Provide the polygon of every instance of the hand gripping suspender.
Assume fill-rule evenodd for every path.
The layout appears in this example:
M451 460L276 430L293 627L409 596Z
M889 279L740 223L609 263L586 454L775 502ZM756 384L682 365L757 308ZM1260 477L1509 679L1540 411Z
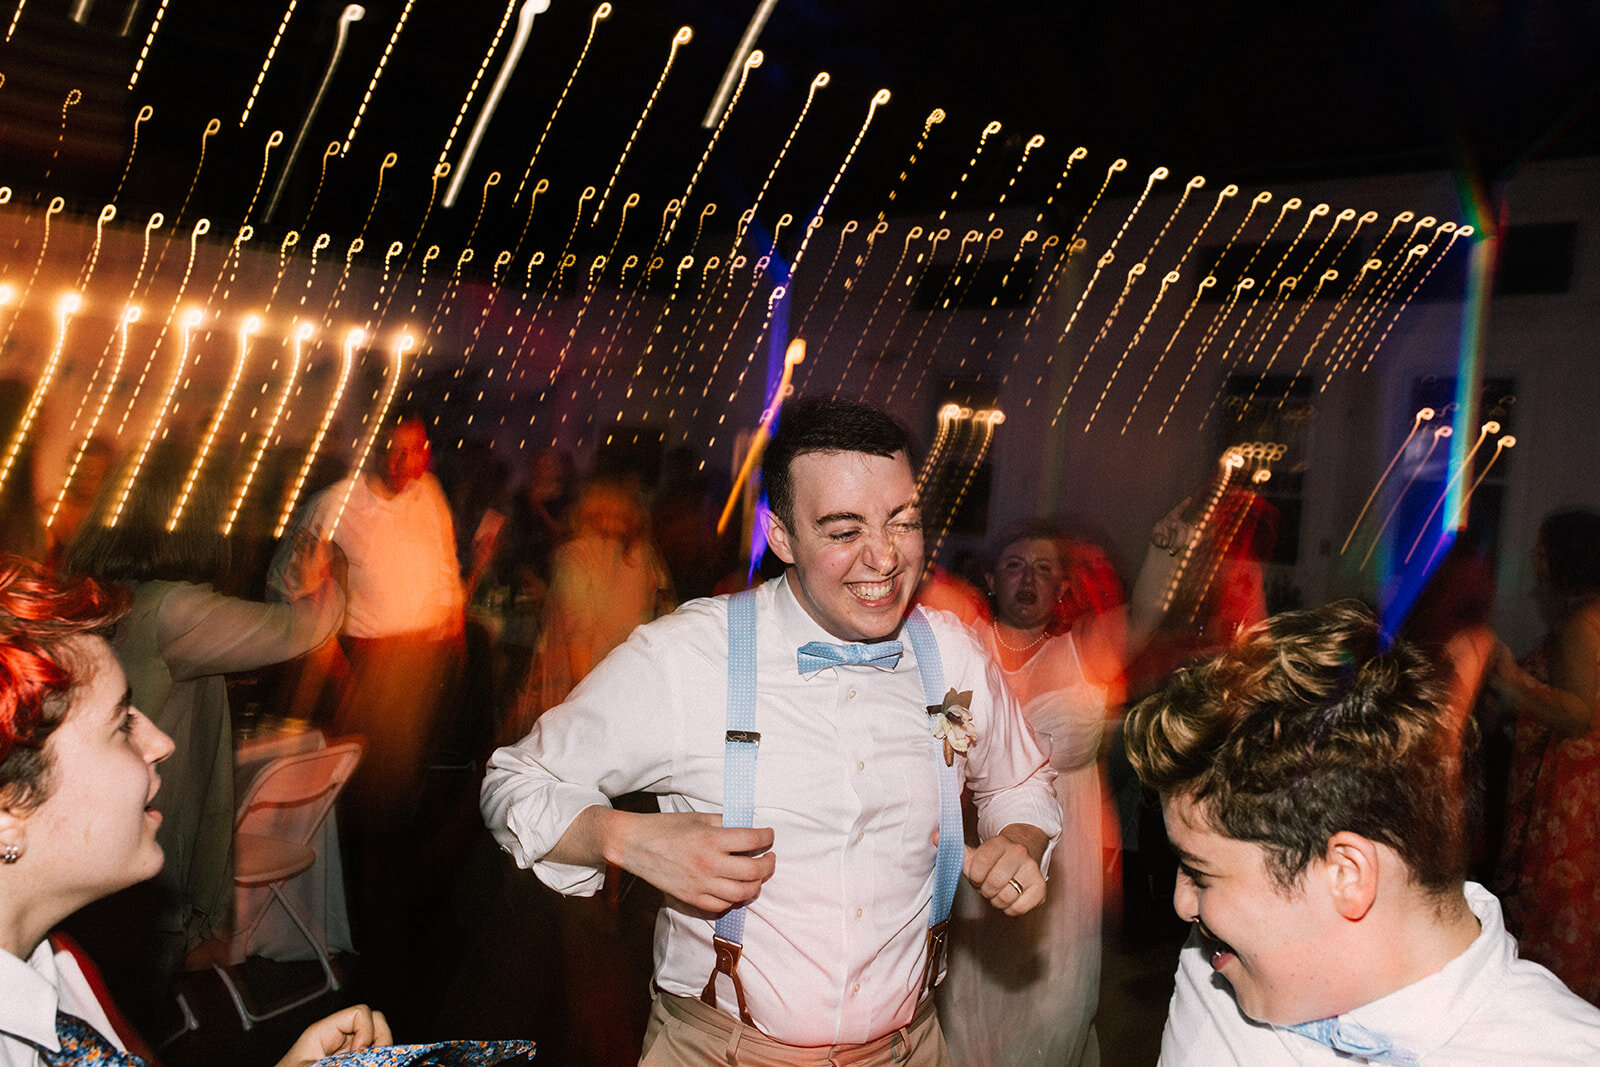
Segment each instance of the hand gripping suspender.
M754 589L732 595L729 606L729 664L724 777L724 827L753 827L755 775L760 734L755 731L756 646ZM940 831L935 866L935 879L921 989L925 996L937 981L945 947L949 916L961 869L964 839L961 815L958 774L943 758L943 746L932 737L930 721L930 751L938 775L940 796ZM753 1026L737 971L745 922L745 907L731 909L716 921L714 935L715 965L700 999L716 1008L716 975L725 973L732 982L742 1023ZM911 611L904 627L915 653L930 715L940 712L944 683L941 657L932 630L919 608Z

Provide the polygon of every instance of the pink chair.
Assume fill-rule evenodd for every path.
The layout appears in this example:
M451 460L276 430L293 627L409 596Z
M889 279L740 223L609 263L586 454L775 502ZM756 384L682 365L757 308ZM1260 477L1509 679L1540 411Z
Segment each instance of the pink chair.
M313 843L337 798L363 758L365 740L355 736L342 739L319 750L277 758L257 773L239 804L235 827L234 875L237 905L234 931L228 942L228 966L213 965L232 998L244 1029L300 1006L340 987L325 934L282 888L286 882L310 868L318 858ZM239 978L230 972L251 953L251 941L274 902L281 907L309 944L324 973L323 981L314 990L261 1011L250 1008Z

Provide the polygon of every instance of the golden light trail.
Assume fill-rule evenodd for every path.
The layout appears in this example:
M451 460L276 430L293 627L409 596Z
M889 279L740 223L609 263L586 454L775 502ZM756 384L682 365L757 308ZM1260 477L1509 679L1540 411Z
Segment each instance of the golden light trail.
M64 138L67 126L68 109L80 103L83 95L78 88L71 88L65 96L61 112L61 121L50 159L47 164L39 184L43 186L48 184Z
M938 430L934 441L918 472L914 497L922 502L925 488L932 476L953 433L954 425L972 415L972 410L953 403L947 403L941 407L937 415L938 421Z
M128 305L119 321L120 344L114 364L103 386L96 409L75 450L56 498L44 523L47 529L52 527L103 416L118 380L127 350L129 327L139 319L142 310L136 305ZM96 376L100 369L97 365Z
M340 156L340 143L336 140L328 143L324 150L319 171L318 179L305 214L300 224L297 228L303 232L309 230L310 222L320 198L321 193L325 185L329 162Z
M713 104L719 113L717 120L705 124L712 132L683 193L677 199L677 210L669 212L670 220L665 226L663 234L652 250L652 254L670 241L683 210L688 206L697 183L743 94L750 72L760 67L764 60L763 52L757 49L750 51L739 68L736 85L729 96L719 91L719 100ZM731 64L726 77L731 78L735 69ZM777 0L763 0L768 6Z
M302 120L264 212L264 221L270 221L275 213L283 192L294 169L305 139L318 112L347 45L350 25L364 17L365 9L362 5L353 3L345 6L336 24L335 41L322 78Z
M461 155L454 169L454 176L442 204L447 210L453 206L462 184L512 75L518 64L530 34L533 18L549 9L550 0L523 0L512 42ZM456 121L458 126L505 28L507 20L503 19L469 91ZM441 162L445 158L456 131L454 125L440 156Z
M1448 226L1452 232L1450 238L1445 247L1432 262L1391 319L1376 343L1370 351L1361 369L1361 373L1365 373L1379 350L1387 339L1394 326L1407 309L1411 301L1418 292L1422 291L1433 271L1448 254L1457 238L1470 238L1475 232L1474 226L1466 225L1456 229L1453 223L1447 223L1440 225L1439 232L1445 232Z
M290 0L269 45L261 67L249 93L239 121L241 128L247 123L256 100L274 58L279 45L297 5L298 0Z
M1415 465L1397 497L1386 513L1358 569L1364 571L1374 552L1381 542L1384 534L1416 479L1427 464L1440 442L1448 439L1454 434L1451 425L1443 424L1435 429L1429 445L1420 461ZM1438 414L1445 415L1453 405L1449 405Z
M1320 203L1312 208L1301 227L1262 283L1245 318L1247 322L1253 317L1255 309L1263 293L1268 290L1286 265L1315 220L1326 216L1330 211L1328 203ZM1250 349L1249 355L1241 356L1235 365L1253 362L1281 309L1285 294L1285 287L1281 283L1271 302L1268 318L1256 326L1247 345ZM1284 213L1299 205L1299 198L1293 198L1285 204ZM1298 285L1298 277L1289 279L1291 290Z
M202 471L221 425L225 419L245 367L251 339L261 331L262 319L254 314L245 317L238 334L238 352L231 375L220 402L210 420L200 446L185 477L179 496L172 509L166 524L168 533L176 531L194 486Z
M1464 513L1471 498L1484 480L1503 450L1514 447L1518 441L1514 435L1507 434L1497 438L1495 451L1468 491L1464 496L1461 503L1462 514Z
M1369 302L1395 268L1395 260L1385 261L1382 257L1384 246L1400 225L1412 221L1416 216L1409 209L1395 216L1385 234L1374 247L1368 262L1381 272L1367 292L1363 294L1355 310L1343 326L1325 362L1329 369L1329 378L1343 362L1346 337L1357 323L1364 322L1367 316ZM1430 216L1424 220L1431 226L1434 222ZM1359 275L1354 285L1364 279ZM1405 248L1407 243L1402 241L1401 248ZM1418 229L1414 225L1413 234Z
M391 34L370 79L342 145L341 155L348 154L352 142L360 125L381 76L394 50L396 44L407 22L416 0L406 0Z
M679 49L692 40L693 32L690 26L685 25L680 27L671 40L668 57L654 86L623 148L605 189L600 197L591 220L591 225L597 222L604 209L629 154L652 110L663 86L673 66Z
M761 187L751 205L742 215L728 253L729 261L736 255L745 235L748 225L758 211L771 184L808 114L818 91L828 86L832 77L824 70L813 77L807 93L806 99L768 171Z
M950 209L956 202L962 189L974 170L990 138L1002 131L1002 124L996 120L991 120L981 132L972 154L952 189L946 202L941 208L937 221L941 223L946 221Z
M1167 273L1163 278L1159 289L1128 345L1125 347L1106 382L1084 427L1084 432L1088 432L1129 355L1141 340L1157 308L1171 286L1179 280L1180 274L1175 270ZM1124 298L1132 282L1132 274L1134 270L1143 272L1145 265L1142 261L1130 271L1130 281L1124 289Z
M281 537L293 515L311 468L320 453L322 444L331 425L354 365L354 352L365 340L366 332L358 327L348 332L342 352L340 372L326 404L317 429L280 508L273 535L275 539ZM301 324L296 326L295 345L297 365L300 358L300 347L311 332L308 326ZM410 334L404 336L408 349L411 342ZM356 467L358 472L364 467L364 462ZM397 379L391 385L391 390L397 386Z
M1143 262L1135 264L1128 272L1124 285L1111 310L1102 322L1101 328L1079 359L1071 379L1058 405L1051 422L1052 428L1056 425L1067 405L1083 370L1087 365L1101 339L1107 334L1137 279L1147 270ZM1090 284L1099 275L1100 269L1110 264L1113 254L1109 249L1102 257ZM1086 421L1084 432L1088 430L1090 424ZM1077 307L1082 308L1082 299ZM1075 308L1074 319L1078 312ZM1085 297L1088 290L1086 286Z
M608 19L612 11L612 6L608 1L598 5L591 18L587 37L573 66L531 155L512 202L513 207L519 201L541 151L583 65L593 41L599 24Z
M1467 471L1471 468L1474 458L1487 436L1500 433L1501 423L1491 419L1481 425L1478 437L1451 477L1423 522L1416 538L1404 559L1405 563L1409 564L1413 555L1428 531L1431 524L1453 487L1463 479Z
M49 246L51 234L51 219L65 208L65 199L59 196L53 198L47 206L44 221L42 241L28 278L16 300L19 310L26 306ZM18 316L13 316L8 323L4 336L0 338L0 352L7 349ZM9 201L9 186L5 200Z
M129 175L138 146L138 139L141 125L153 116L153 108L147 104L140 108L134 120L131 144L124 168L112 198L112 203L115 204Z
M700 125L704 129L711 129L726 119L727 111L733 107L738 95L733 87L736 77L742 90L745 76L749 71L748 57L777 0L762 0L756 12L752 15L731 57ZM730 94L734 102L730 104Z
M209 231L209 219L203 218L197 221L191 232L188 261L170 310L164 321L117 427L116 434L120 437L134 409L145 381L156 359L167 331L184 298L186 288L193 266L199 238ZM180 370L187 358L188 338L186 333L181 350ZM197 311L189 314L186 318L202 314ZM170 402L170 391L166 402ZM153 223L157 216L152 216ZM119 502L118 514L121 506Z
M80 271L75 288L80 292L85 290L97 264L102 245L104 226L109 222L113 221L116 215L116 209L114 203L103 206L97 218L94 243L84 266Z
M771 433L771 426L786 398L792 394L792 378L794 368L805 360L806 342L798 337L790 342L786 349L780 381L760 419L740 469L733 481L729 496L715 526L719 535L725 533L737 503L758 462Z
M293 324L290 337L292 353L275 408L235 490L229 511L220 531L225 537L232 531L264 454L274 439L289 399L294 392L300 374L307 361L304 348L316 331L313 323L297 320ZM309 448L288 493L273 534L274 540L281 537L314 459L321 447L322 438L319 434ZM323 422L319 427L324 433L332 415L325 413ZM329 406L329 411L337 405L337 395Z
M158 7L127 84L127 89L131 91L135 88L143 67L162 22L170 0L160 0ZM130 20L135 9L130 7L129 12Z
M1324 285L1337 280L1338 276L1337 271L1329 268L1321 275L1312 291L1302 302L1293 320L1280 338L1269 362L1269 367L1282 351L1319 295ZM1293 381L1297 379L1303 374L1311 353L1309 347L1299 366L1290 379L1290 385L1286 386L1284 394L1279 399L1279 409L1287 401Z
M362 225L357 236L364 238L366 232L381 196L384 178L387 171L395 165L398 158L396 152L389 152L385 156L379 167L377 186Z
M55 307L57 325L56 342L35 384L21 419L13 432L0 465L0 490L4 486L20 454L40 408L52 385L58 369L68 327L73 316L82 305L82 296L76 291L67 291L57 301Z
M1098 190L1078 222L1071 237L1066 243L1066 254L1053 267L1041 292L1040 300L1044 300L1044 294L1054 292L1058 275L1077 252L1087 247L1087 240L1080 243L1083 230L1101 202L1114 176L1128 166L1126 159L1117 158L1110 166ZM1057 186L1058 192L1073 162L1088 154L1080 147L1069 158L1068 166ZM1025 322L1025 339L1028 335L1026 329L1029 322ZM1049 200L1054 201L1054 193ZM1043 381L1042 374L1039 381Z
M1004 236L1004 229L996 227L985 236L977 231L971 233L983 238L983 244L969 271L963 269L963 263L974 258L970 254L958 256L957 269L964 271L958 281L956 294L942 302L942 307L950 312L943 320L930 349L934 354L941 350L951 322L956 318L956 311L964 304L973 282L982 270L987 258L988 251L993 242ZM913 396L919 391L925 378L930 359L921 364L918 377L912 388ZM954 372L961 373L966 370L966 355L964 351ZM988 323L986 313L979 327Z
M810 318L821 294L827 290L835 272L848 237L859 228L858 220L850 219L842 226L834 252L812 298L808 303L794 332L798 336L805 335ZM844 282L843 294L835 305L834 322L852 293L855 275ZM873 238L879 232L875 229L867 240L868 246L866 255L856 257L857 273L873 250ZM884 231L888 228L885 224Z
M1171 401L1157 430L1157 435L1161 434L1176 408L1202 358L1203 349L1198 349L1190 364L1183 380ZM1225 315L1227 311L1238 299L1241 292L1249 290L1254 284L1253 279L1243 278L1233 289L1220 314ZM1203 290L1217 284L1215 275L1207 275L1197 290L1195 301L1197 304ZM1188 318L1187 312L1184 319L1172 336L1174 341ZM1191 304L1191 312L1195 304Z
M5 40L8 44L11 40L26 4L26 0L18 0L16 7L6 33Z
M373 413L368 432L354 467L355 474L349 479L343 496L331 522L323 537L330 541L334 540L356 480L364 469L373 446L378 437L383 431L388 412L402 375L405 354L414 346L413 338L408 334L403 334L397 339L392 358L392 369L387 389L377 410Z
M1244 466L1245 459L1235 446L1225 451L1219 462L1220 471L1214 487L1196 524L1194 535L1189 538L1183 547L1180 557L1173 567L1159 611L1163 615L1170 609L1193 561L1197 547L1201 542L1204 531L1209 528L1214 513L1235 473Z
M262 168L253 194L244 214L244 221L248 223L252 215L264 183L270 164L270 158L272 150L281 144L283 139L283 131L274 129L268 137L264 148Z
M1414 417L1412 427L1367 497L1350 530L1341 546L1340 555L1344 554L1361 523L1384 484L1424 422L1432 421L1436 413L1431 407L1423 407L1417 411Z
M136 458L124 480L117 502L106 525L110 527L116 526L142 470L144 463L162 428L173 398L187 365L189 350L193 333L203 320L203 313L197 309L192 309L183 315L180 324L180 345L179 354L163 397L151 421Z
M938 245L952 236L948 228L942 227L930 235L930 244L927 252L918 254L902 283L896 283L892 275L890 285L901 284L907 291L907 298L897 301L896 316L887 333L883 347L886 351L889 344L897 334L911 301L909 295L914 294L934 261ZM888 401L892 401L904 376L907 360L897 360L897 371L888 393ZM864 331L858 338L850 358L852 366L866 337ZM912 235L921 233L921 226L913 228ZM913 237L908 234L908 243Z
M954 500L947 512L947 519L941 528L932 550L927 553L927 559L930 563L937 559L945 539L962 504L976 472L983 462L992 443L995 427L1004 422L1005 416L1000 409L983 409L972 414L973 425L982 425L982 434L976 456L972 457Z
M811 235L825 217L827 209L844 175L866 135L878 108L888 103L891 98L890 90L885 88L877 91L870 100L868 110L854 140L837 170L807 228L790 267L791 278L798 270L808 246Z
M1381 270L1383 264L1377 259L1367 259L1351 283L1340 296L1334 307L1325 318L1322 325L1302 360L1302 369L1307 365L1334 321L1336 320L1351 295L1356 292L1367 275L1374 270ZM1321 388L1325 389L1328 376L1325 377Z
M902 368L914 362L913 357L920 345L925 332L937 309L949 310L951 303L950 291L961 279L961 265L967 254L967 245L983 238L982 232L974 229L964 234L951 268L946 273L938 291L921 320L913 337L900 361ZM934 248L950 231L941 229L933 243ZM923 274L932 266L934 260L931 248ZM889 400L893 399L899 384L898 376L890 391ZM917 291L914 287L908 295L908 304L910 295ZM924 359L921 364L925 367L928 361ZM916 381L920 384L921 374Z
M907 161L887 195L885 206L879 213L876 221L880 224L886 221L888 208L894 201L900 189L908 179L926 145L934 126L943 123L947 116L943 108L935 108L925 119L921 133Z

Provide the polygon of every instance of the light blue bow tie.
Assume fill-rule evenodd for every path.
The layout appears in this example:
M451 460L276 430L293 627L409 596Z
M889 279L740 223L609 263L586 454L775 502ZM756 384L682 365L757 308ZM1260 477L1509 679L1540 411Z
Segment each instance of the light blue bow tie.
M1420 1061L1415 1053L1395 1045L1388 1039L1354 1022L1333 1017L1295 1025L1284 1028L1338 1051L1361 1057L1372 1063L1414 1067Z
M899 662L903 649L901 641L838 644L820 641L813 641L799 647L797 651L797 666L800 674L808 675L829 667L844 665L868 665L886 670L892 669Z

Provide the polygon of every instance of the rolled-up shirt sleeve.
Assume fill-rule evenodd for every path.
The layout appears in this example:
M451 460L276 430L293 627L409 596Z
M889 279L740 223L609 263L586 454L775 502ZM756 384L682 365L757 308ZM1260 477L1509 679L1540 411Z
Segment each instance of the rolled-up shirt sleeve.
M481 796L481 812L496 841L523 867L530 869L549 887L567 895L591 895L603 884L602 868L549 862L543 859L582 812L593 805L610 805L610 798L639 790L671 792L676 753L680 750L678 716L671 704L672 682L663 655L663 632L675 629L666 619L647 627L640 627L573 690L566 701L544 713L521 741L499 749L489 759Z

